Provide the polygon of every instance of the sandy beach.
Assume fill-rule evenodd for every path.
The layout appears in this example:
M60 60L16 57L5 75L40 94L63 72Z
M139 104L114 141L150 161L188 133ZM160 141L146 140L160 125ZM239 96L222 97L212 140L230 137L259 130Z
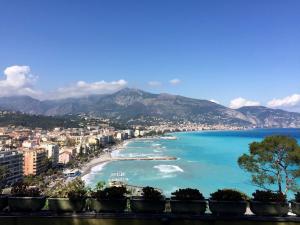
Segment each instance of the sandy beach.
M92 168L101 164L109 162L114 161L114 155L125 148L127 144L134 140L132 139L129 140L123 141L123 142L115 146L114 145L110 151L111 152L105 152L101 154L98 158L95 158L90 161L84 165L81 169L82 173L81 172L81 177L82 177L90 173Z
M81 169L82 173L81 172L81 177L83 177L91 172L91 169L96 166L103 165L101 164L107 163L112 161L116 161L115 157L117 156L118 152L124 149L127 145L133 141L138 140L149 140L158 139L161 137L155 136L153 137L134 138L127 140L123 141L123 142L116 145L112 147L111 148L110 152L106 152L101 154L98 158L95 158L90 161L84 165Z
M110 153L104 153L99 156L99 157L92 160L85 165L80 169L82 170L81 177L82 177L90 173L91 169L95 166L103 164L103 163L111 161L112 157L111 157Z

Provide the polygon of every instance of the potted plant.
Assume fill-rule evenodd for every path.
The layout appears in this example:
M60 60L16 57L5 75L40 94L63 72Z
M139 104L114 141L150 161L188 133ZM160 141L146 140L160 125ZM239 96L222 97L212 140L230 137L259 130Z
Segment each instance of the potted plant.
M292 202L291 200L291 206L292 212L298 216L300 216L300 192L298 192L295 194L295 198Z
M225 216L223 215L237 216L242 215L246 212L247 204L247 200L246 202L247 197L246 195L236 190L230 189L223 189L215 192L210 195L211 196L209 200L209 208L211 212L215 215L220 215Z
M196 189L187 188L185 189L181 189L174 191L176 192L171 193L171 198L170 202L171 212L176 213L197 214L204 214L206 210L206 206L207 206L205 199L202 193L201 193Z
M142 196L140 196L132 197L130 201L130 206L132 211L138 213L160 213L164 211L165 209L165 198L161 193L161 192L152 187L144 187L142 190Z
M6 208L8 204L8 199L6 194L5 196L2 192L2 188L0 186L0 211L1 211L5 208Z
M78 212L83 211L83 210L85 206L87 190L84 183L80 178L76 178L76 179L53 190L52 193L48 199L48 204L49 210L59 212Z
M125 195L127 192L126 187L123 186L119 187L113 186L111 187L107 187L103 189L98 189L92 192L90 202L91 210L98 212L122 212L126 209L127 203L127 199Z
M46 199L44 195L42 197L40 189L36 187L31 187L26 183L20 182L16 182L18 183L14 184L11 190L11 196L8 197L8 204L11 211L38 211L42 209L44 207Z
M286 196L281 192L277 192L265 191L255 190L257 191L252 194L253 198L250 202L250 208L253 213L260 216L286 216L289 210L289 205L287 201Z

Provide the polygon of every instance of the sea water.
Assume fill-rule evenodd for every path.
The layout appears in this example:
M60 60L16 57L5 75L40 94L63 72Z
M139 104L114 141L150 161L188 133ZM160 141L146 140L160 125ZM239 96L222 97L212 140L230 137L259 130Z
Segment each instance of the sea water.
M238 157L248 152L250 143L254 141L260 141L265 137L271 135L287 135L295 138L300 142L300 129L252 129L254 130L236 131L208 131L177 133L170 134L178 138L175 140L157 139L147 140L135 140L131 142L121 151L117 153L118 157L152 157L173 156L178 158L174 161L117 161L94 167L91 173L84 177L88 185L93 186L99 181L108 181L116 178L124 181L130 184L142 186L152 186L162 189L167 196L176 189L185 187L198 188L207 198L213 192L221 188L233 188L241 190L249 195L257 188L252 185L250 181L250 174L242 170L237 163Z

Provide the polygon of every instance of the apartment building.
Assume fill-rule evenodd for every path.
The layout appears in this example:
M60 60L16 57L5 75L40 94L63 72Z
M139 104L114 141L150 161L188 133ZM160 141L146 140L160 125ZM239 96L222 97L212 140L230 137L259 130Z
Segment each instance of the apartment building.
M3 179L0 185L11 185L18 181L23 179L23 155L19 152L16 150L6 150L4 151L0 151L0 165L2 172L3 170L3 176L2 174Z
M43 172L47 169L46 166L47 166L45 162L46 162L47 158L47 152L46 150L42 148L43 149L25 149L23 150L24 160L24 174L25 176L30 175L38 175Z
M57 165L59 161L59 146L57 144L46 142L40 144L41 147L46 149L47 153L47 157L52 160L52 165L53 167L57 166Z

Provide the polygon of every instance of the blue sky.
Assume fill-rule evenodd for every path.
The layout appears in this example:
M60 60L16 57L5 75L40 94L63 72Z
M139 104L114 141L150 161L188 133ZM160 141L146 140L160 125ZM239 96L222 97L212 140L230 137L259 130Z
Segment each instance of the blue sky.
M95 93L110 92L126 86L139 88L153 92L165 92L203 99L213 99L225 105L234 107L259 104L299 111L300 100L300 0L250 0L246 1L236 0L197 0L193 1L157 0L82 1L70 0L29 1L0 0L0 70L1 74L0 87L0 95L25 94L41 98L57 98L79 96Z

